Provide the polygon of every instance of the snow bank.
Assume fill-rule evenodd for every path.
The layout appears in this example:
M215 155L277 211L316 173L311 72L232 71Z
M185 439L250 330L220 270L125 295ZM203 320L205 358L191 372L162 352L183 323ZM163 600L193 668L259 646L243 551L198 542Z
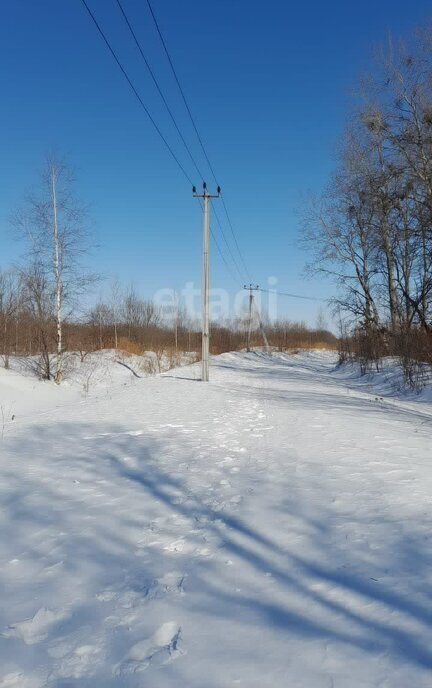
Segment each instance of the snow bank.
M153 352L146 352L141 356L114 350L102 350L82 356L78 353L70 353L65 356L63 383L59 386L51 381L42 381L38 378L35 365L36 359L29 357L10 357L10 370L0 369L0 434L5 425L18 417L45 412L77 402L88 396L110 394L115 390L135 383L138 379L167 371L173 363L173 359L163 353L158 356ZM187 365L195 359L195 353L179 353L176 362L180 365Z
M416 391L410 388L405 382L402 368L396 359L390 358L384 358L381 362L379 371L374 370L365 374L361 374L359 363L353 362L345 362L336 368L335 374L340 381L373 394L388 398L391 397L428 403L432 403L432 371L428 370L426 366L424 368L424 378L425 386L420 391Z

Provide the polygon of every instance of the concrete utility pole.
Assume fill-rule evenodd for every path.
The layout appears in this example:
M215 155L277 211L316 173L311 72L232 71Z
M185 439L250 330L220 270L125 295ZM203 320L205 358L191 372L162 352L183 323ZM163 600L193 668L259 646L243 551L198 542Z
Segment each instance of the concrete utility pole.
M221 190L219 186L217 188L217 194L208 194L206 182L203 182L203 194L198 194L194 185L193 190L194 197L203 199L203 305L202 328L202 381L209 381L209 345L210 341L209 326L209 246L210 224L210 217L209 200L212 198L219 198Z
M260 286L251 284L248 286L244 284L244 289L249 290L249 319L248 324L247 347L247 352L250 352L251 333L252 327L252 313L253 295L253 291L258 291Z

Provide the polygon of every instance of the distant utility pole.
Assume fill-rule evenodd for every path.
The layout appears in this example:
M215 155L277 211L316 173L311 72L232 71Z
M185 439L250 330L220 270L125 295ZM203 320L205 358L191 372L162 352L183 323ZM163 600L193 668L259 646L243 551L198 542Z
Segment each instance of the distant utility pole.
M210 223L210 216L209 199L219 197L221 190L219 186L217 188L217 193L213 195L208 193L206 183L203 182L203 194L198 194L194 185L193 190L194 197L203 199L203 296L202 335L202 381L209 381L209 342L210 338L209 331L209 245Z
M244 285L244 289L249 290L249 319L248 324L247 347L247 352L250 352L251 333L252 329L252 312L253 296L253 292L259 290L259 285L250 284L250 286Z
M244 285L244 289L249 291L249 321L248 325L247 348L247 352L251 352L250 351L252 324L252 309L254 297L253 292L255 291L259 291L260 289L259 285L250 284L250 286ZM259 325L264 342L267 353L270 353L270 348L265 332L261 318L258 308L257 313Z

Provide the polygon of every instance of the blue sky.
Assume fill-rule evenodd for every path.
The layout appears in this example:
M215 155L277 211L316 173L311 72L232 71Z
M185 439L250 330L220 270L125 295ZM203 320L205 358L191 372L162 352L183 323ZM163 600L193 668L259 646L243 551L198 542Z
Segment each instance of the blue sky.
M276 276L281 289L312 296L328 297L333 286L320 280L305 281L301 275L306 256L297 248L302 194L323 188L335 163L336 143L350 109L350 88L369 59L373 46L385 39L388 31L400 34L430 19L432 12L426 0L292 3L285 0L220 0L216 3L152 0L155 11L222 188L242 252L253 280L265 287L269 276ZM201 252L201 216L189 187L139 107L95 29L80 0L19 0L1 3L0 42L2 108L0 112L2 179L0 190L1 267L18 257L20 248L13 240L7 218L26 190L37 181L44 154L54 148L66 155L77 171L77 193L89 203L98 246L91 259L99 273L133 283L147 298L160 288L181 289L188 280L200 284ZM131 76L142 97L194 180L199 183L119 14L115 0L87 0ZM121 0L199 164L206 167L143 0ZM280 315L315 323L318 303L281 298ZM234 281L213 246L211 284L234 292L243 284L239 275Z

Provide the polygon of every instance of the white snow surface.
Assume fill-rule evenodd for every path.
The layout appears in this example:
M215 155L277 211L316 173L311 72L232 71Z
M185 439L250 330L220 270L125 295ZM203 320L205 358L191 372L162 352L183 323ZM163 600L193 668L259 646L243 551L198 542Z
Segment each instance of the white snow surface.
M380 366L379 370L373 369L365 374L361 374L360 367L357 362L347 362L339 366L335 372L338 378L345 381L349 385L352 380L358 390L362 388L368 392L383 397L409 400L412 399L416 402L421 402L432 403L432 369L426 365L422 365L423 381L420 390L412 389L404 380L402 368L397 360L389 357L386 357L380 360Z
M371 379L366 384L346 368L337 368L333 352L292 354L228 353L213 359L210 384L198 382L196 365L161 376L108 385L83 397L74 386L56 388L3 370L0 375L0 400L8 404L14 395L19 413L4 426L0 445L0 688L228 688L429 688L432 684L432 404L377 395Z
M36 358L10 356L10 371L0 367L0 425L6 425L14 415L15 420L42 410L47 411L76 402L88 396L97 396L110 394L118 388L131 385L138 379L169 370L171 361L163 352L158 359L154 352L149 351L140 356L113 349L92 352L87 354L82 358L78 352L67 353L64 362L63 382L60 387L52 381L40 381L35 371ZM195 354L186 352L177 356L179 362L185 365L195 359ZM52 366L55 370L55 357L52 355Z

